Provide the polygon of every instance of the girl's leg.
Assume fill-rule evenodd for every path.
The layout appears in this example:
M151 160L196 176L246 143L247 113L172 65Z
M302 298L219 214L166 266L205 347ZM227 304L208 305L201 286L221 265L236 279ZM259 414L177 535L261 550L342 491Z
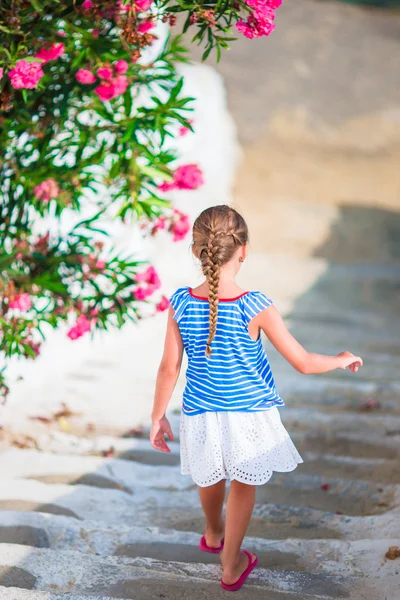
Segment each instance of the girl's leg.
M222 513L225 495L225 491L226 483L224 479L219 482L209 487L199 487L200 498L202 507L206 517L206 524L205 535L207 545L214 549L219 547L224 536L224 523L222 517Z
M256 486L244 484L234 480L231 483L226 510L226 517L224 549L221 555L221 560L223 568L223 581L229 585L235 583L240 577L248 565L248 558L240 551L244 536L245 536L253 511L255 500Z

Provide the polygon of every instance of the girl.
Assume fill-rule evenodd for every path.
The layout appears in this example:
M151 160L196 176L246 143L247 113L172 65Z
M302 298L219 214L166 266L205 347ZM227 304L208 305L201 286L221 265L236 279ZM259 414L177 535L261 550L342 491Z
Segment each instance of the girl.
M165 413L179 374L184 349L188 357L187 379L183 397L180 438L182 474L190 475L199 487L200 498L206 519L205 533L200 542L200 550L221 555L222 569L221 587L232 592L239 589L258 562L256 554L240 550L253 511L256 486L266 483L274 472L291 472L302 460L281 422L278 407L285 406L276 389L270 366L261 341L260 331L264 332L272 344L297 371L308 375L348 368L355 373L362 364L362 359L344 351L335 357L309 353L293 338L270 299L258 291L243 291L234 280L247 255L248 230L243 217L227 205L210 207L199 215L193 226L193 254L199 260L206 281L196 288L179 288L171 298L164 352L157 378L150 437L153 447L161 451L170 452L164 436L175 439ZM226 478L231 482L226 508L225 524L222 517Z

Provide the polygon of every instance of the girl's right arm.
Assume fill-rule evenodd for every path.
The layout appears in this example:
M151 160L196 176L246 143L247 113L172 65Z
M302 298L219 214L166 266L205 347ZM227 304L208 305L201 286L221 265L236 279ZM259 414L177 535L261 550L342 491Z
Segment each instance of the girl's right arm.
M347 351L341 353L336 356L332 356L310 353L303 348L299 342L294 338L285 325L281 316L277 309L272 305L257 315L253 320L255 324L263 331L270 341L285 359L299 372L305 374L319 374L331 371L337 369L345 369L349 367L351 372L356 372L362 366L363 362L361 358Z

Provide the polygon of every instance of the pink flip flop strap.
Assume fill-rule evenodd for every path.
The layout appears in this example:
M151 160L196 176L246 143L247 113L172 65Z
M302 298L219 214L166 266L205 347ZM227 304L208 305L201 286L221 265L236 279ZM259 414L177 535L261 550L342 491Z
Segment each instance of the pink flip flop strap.
M236 583L230 585L226 584L221 579L221 587L228 591L235 591L241 588L247 578L258 563L258 558L256 554L253 561L251 554L247 551L243 549L243 553L247 556L249 562L247 567L240 577Z
M224 544L224 540L222 540L220 547L216 548L210 548L206 542L206 540L205 535L202 536L200 543L200 549L206 552L212 553L214 554L218 554L223 550Z

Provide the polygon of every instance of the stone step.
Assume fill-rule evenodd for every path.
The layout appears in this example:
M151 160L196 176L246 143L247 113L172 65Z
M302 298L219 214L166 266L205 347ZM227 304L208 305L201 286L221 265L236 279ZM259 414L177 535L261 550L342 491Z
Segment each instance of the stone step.
M22 477L50 483L80 483L99 487L123 489L130 492L143 487L153 487L159 489L171 489L171 480L175 481L173 488L183 490L191 486L191 479L180 476L180 468L176 466L167 467L156 465L151 466L117 458L63 454L55 454L30 450L22 450L14 448L1 453L2 459L0 463L0 477L12 478L17 477ZM149 450L151 443L147 442Z
M201 535L197 533L150 527L141 528L133 526L119 525L108 527L103 523L92 521L80 523L73 519L61 516L10 511L2 511L0 515L0 543L16 544L55 550L71 550L104 556L113 555L126 556L136 558L141 557L174 561L215 563L215 556L200 551L198 547ZM398 544L396 539L345 541L332 539L322 540L287 539L283 540L269 540L251 537L246 537L243 546L257 552L262 567L286 570L354 576L384 576L392 574L392 567L387 560L382 567L383 557L389 546Z
M400 395L398 390L388 389L379 389L379 386L373 386L368 390L359 390L351 386L331 389L327 388L322 391L314 391L308 390L295 393L289 393L284 396L288 407L313 409L322 412L332 414L346 412L357 414L362 414L369 410L375 415L400 415ZM367 402L378 402L380 406L375 408L372 406L368 409Z
M297 469L298 473L316 474L324 477L333 478L365 480L380 483L391 483L400 484L400 476L399 461L396 459L379 459L359 458L307 452L303 454L304 463L300 464Z
M400 449L398 436L376 436L371 434L367 437L361 434L351 433L345 434L327 431L321 432L309 432L305 433L296 431L290 431L291 437L300 453L313 452L319 452L325 454L332 454L342 456L348 456L358 458L374 458L393 459L398 460L400 457Z
M68 593L64 594L56 594L49 592L44 592L36 590L30 590L14 587L8 587L0 586L0 600L116 600L109 597L96 595L77 595ZM125 598L120 598L120 600L129 600Z
M389 430L400 430L400 417L393 415L383 415L376 413L369 414L361 413L341 412L337 411L334 415L310 408L297 408L288 406L280 410L281 417L284 424L288 429L293 430L309 431L315 429L319 431L328 430L332 433L336 432L343 433L349 433L356 432L367 436L371 434L378 436L385 436Z
M182 504L192 497L194 487L190 478L180 475L180 467L149 465L144 465L122 459L69 455L61 455L14 449L4 453L0 468L0 476L11 478L22 477L48 483L68 483L92 485L101 488L113 488L133 493L136 501L140 497L144 499L151 497L162 491L171 492L170 502L174 502L180 490L179 501ZM318 475L304 474L296 473L275 473L267 486L259 486L257 490L257 503L274 502L281 504L294 504L333 512L338 511L350 515L378 514L400 505L400 486L336 478L328 478Z
M16 479L2 480L0 491L0 510L29 511L66 516L79 520L100 521L107 525L152 526L165 527L182 531L194 531L201 534L204 527L204 516L201 510L197 490L174 493L158 490L153 493L148 490L143 490L132 495L120 490L102 489L81 485L71 486L60 484L48 484L32 480ZM250 526L249 535L253 537L276 539L291 538L312 539L316 537L355 540L366 538L382 539L400 536L400 523L397 511L391 511L381 515L351 517L325 511L290 505L265 504L256 504L253 520ZM292 495L293 504L295 499Z
M73 551L55 551L44 548L34 548L11 544L1 544L0 549L0 585L58 593L97 595L140 600L154 599L163 595L167 598L209 598L211 593L213 598L226 597L219 587L220 569L218 564L187 563L158 561L150 558L130 558L118 556L101 557ZM292 600L294 593L300 599L329 600L335 598L361 598L368 588L372 590L376 586L372 577L369 584L358 578L314 574L303 572L274 570L260 567L254 571L248 579L246 589L252 598L265 598L265 593L270 598ZM382 582L381 590L390 581L392 589L396 582L396 574L377 581Z

